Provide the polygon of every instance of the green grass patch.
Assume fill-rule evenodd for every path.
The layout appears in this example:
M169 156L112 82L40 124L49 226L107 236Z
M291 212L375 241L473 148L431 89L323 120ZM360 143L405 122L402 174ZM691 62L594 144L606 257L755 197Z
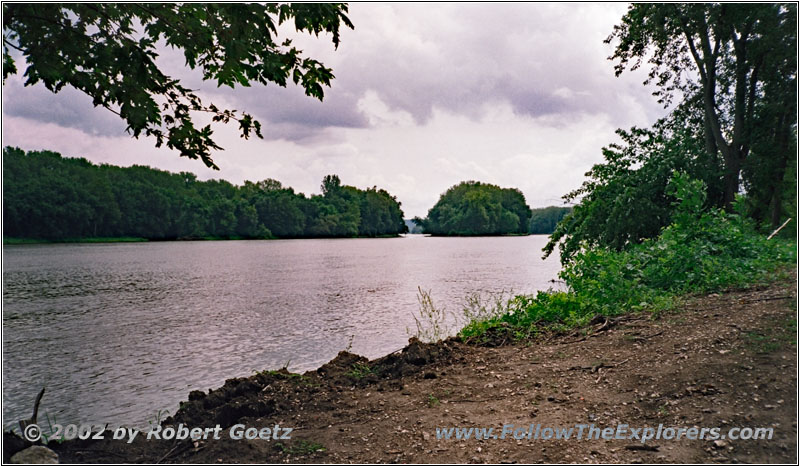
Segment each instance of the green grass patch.
M346 373L346 375L354 379L359 380L364 378L370 375L375 374L375 369L367 364L363 363L356 363L351 366L351 370Z
M432 408L437 406L440 404L440 400L435 396L432 394L428 394L427 398L427 402L426 402L429 408Z
M767 354L775 352L784 348L789 345L797 345L797 320L793 318L784 320L776 321L767 328L764 333L753 331L749 331L744 335L745 347L754 353L763 354Z
M305 455L317 452L323 452L327 450L322 444L315 442L305 440L301 440L291 445L285 445L279 442L276 446L285 454L294 455Z

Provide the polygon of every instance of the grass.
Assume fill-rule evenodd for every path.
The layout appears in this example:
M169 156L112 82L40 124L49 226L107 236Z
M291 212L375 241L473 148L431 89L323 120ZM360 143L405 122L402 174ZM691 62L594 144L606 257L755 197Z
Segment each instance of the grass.
M363 363L356 363L352 365L351 370L346 373L349 377L359 380L364 378L370 375L375 374L375 369L367 364Z
M58 422L55 414L51 416L48 412L45 412L45 417L49 431L46 434L44 430L41 431L42 440L46 444L52 441L60 444L65 441L65 437L62 430L62 435L57 438L52 437L56 431L54 427Z
M745 347L754 353L763 354L768 354L780 350L789 345L797 345L797 323L796 319L789 319L784 321L776 321L767 329L765 334L753 331L748 332L744 335Z
M322 444L315 442L305 440L301 440L289 446L279 443L276 445L284 454L295 455L305 455L317 452L323 452L327 450Z
M254 375L270 376L282 380L287 380L294 383L309 387L318 387L321 385L315 382L309 377L302 374L289 372L285 367L278 370L263 370L261 371L253 370Z
M415 337L423 342L436 342L445 339L451 335L453 319L453 315L448 312L445 308L436 307L432 299L430 291L426 291L419 287L417 298L419 305L419 316L413 315L416 327L416 332L412 333L407 327L407 335Z
M161 425L161 424L166 418L170 416L170 411L165 409L163 410L158 410L152 419L147 420L149 425L152 429Z
M429 408L432 408L437 406L440 404L440 400L432 394L428 394L427 399L427 404Z

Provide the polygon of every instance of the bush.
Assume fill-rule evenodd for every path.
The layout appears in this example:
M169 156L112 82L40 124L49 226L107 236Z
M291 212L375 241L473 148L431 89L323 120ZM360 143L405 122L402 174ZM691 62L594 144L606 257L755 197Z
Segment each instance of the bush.
M747 285L764 279L780 263L796 263L795 245L775 239L767 240L742 213L730 214L718 209L704 209L706 190L703 183L676 172L670 182L669 190L676 200L673 207L672 223L662 230L659 236L617 251L600 247L584 248L572 256L560 274L567 286L567 292L550 291L512 297L502 311L481 320L473 320L459 333L463 337L476 337L498 327L510 328L516 337L529 337L544 329L562 329L584 325L595 315L613 316L630 311L643 310L657 311L670 307L676 295L697 292L708 292Z

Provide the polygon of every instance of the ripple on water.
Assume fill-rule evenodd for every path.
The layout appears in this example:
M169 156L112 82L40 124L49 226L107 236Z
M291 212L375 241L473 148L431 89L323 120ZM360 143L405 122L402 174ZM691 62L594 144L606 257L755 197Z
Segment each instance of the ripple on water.
M218 387L228 378L288 365L293 372L315 369L352 343L352 351L374 358L403 347L408 338L406 329L416 329L412 315L418 311L417 286L431 291L436 304L456 313L468 292L531 291L547 288L559 269L557 258L540 259L546 236L447 239L413 236L397 239L292 240L282 241L169 242L90 245L25 245L4 247L3 304L3 409L8 428L29 414L38 386L47 385L40 413L58 416L59 422L124 424L145 427L160 408L174 411L190 390Z

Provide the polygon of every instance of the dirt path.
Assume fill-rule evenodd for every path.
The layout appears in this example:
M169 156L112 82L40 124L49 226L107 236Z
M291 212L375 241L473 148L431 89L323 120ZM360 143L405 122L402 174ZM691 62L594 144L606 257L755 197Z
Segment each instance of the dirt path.
M371 362L345 353L319 370L300 377L268 372L248 379L232 380L210 394L194 393L173 422L200 427L223 426L221 440L146 442L141 435L131 446L118 441L70 442L55 446L63 462L175 462L454 463L571 463L797 463L797 403L796 286L794 281L754 290L699 297L656 321L630 315L613 324L594 326L602 331L584 339L582 334L563 336L546 341L489 348L469 346L453 341L435 346L415 343L401 353ZM732 427L773 428L772 440L651 440L646 445L650 450L630 449L643 444L637 440L517 439L457 440L436 439L436 427L491 427L500 435L503 425L557 427L591 424L603 429L623 423L633 427L721 427L724 434ZM230 440L227 428L237 423L258 427L294 427L290 441Z

